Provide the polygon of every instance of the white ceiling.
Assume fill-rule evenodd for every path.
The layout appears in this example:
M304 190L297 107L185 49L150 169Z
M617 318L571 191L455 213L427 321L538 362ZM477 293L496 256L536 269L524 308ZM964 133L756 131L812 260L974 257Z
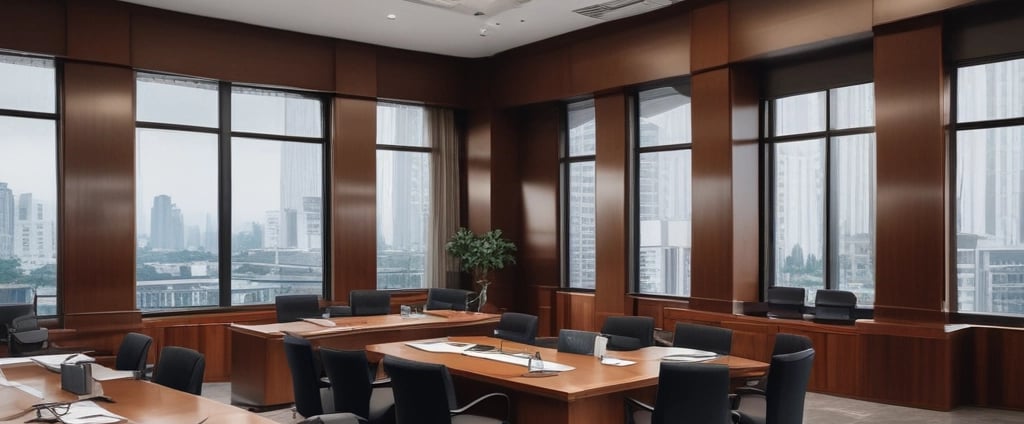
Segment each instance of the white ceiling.
M486 57L505 50L601 23L606 21L579 15L571 10L600 3L608 0L531 0L520 6L499 13L495 16L472 16L441 8L399 0L122 0L127 2L198 15L311 34L419 51L462 57ZM635 12L653 11L658 0L650 0L630 8ZM519 3L513 0L461 0L479 4L498 3ZM386 17L390 14L397 16L393 21ZM486 36L480 36L481 29L486 29Z

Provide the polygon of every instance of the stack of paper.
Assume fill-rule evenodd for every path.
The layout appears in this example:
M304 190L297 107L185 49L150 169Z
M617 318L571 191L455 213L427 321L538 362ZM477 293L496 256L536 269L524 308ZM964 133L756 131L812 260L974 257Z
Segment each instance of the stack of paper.
M466 343L442 341L426 341L424 342L407 342L406 345L422 350L435 353L462 353L476 344Z
M91 401L72 402L68 407L67 413L58 417L61 422L67 424L102 424L119 423L128 422L125 418L109 411L99 406L95 403ZM60 407L54 409L63 412ZM44 419L46 414L44 412Z
M57 355L43 355L30 357L31 360L51 371L56 372L60 372L61 364L65 363L70 364L75 364L83 362L95 362L96 359L84 354L59 354Z

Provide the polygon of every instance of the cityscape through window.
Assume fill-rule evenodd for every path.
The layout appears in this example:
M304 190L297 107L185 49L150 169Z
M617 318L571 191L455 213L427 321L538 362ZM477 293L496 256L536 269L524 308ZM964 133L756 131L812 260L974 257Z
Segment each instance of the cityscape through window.
M0 54L0 125L0 304L35 303L37 316L57 316L57 200L57 132L58 122L56 66L53 60Z
M570 104L567 108L568 136L565 145L562 159L567 187L564 203L566 247L565 249L567 281L570 288L594 289L596 281L596 241L595 200L596 178L595 170L596 140L596 123L594 101L589 100Z
M137 228L136 303L142 311L273 303L277 294L323 294L323 215L324 107L321 99L297 93L252 88L182 77L139 73L137 77L136 222ZM222 229L228 229L229 238L221 235ZM229 122L222 122L223 116L230 116Z
M636 192L638 227L636 262L639 293L678 296L689 296L691 284L690 273L692 237L691 232L692 215L691 198L692 177L691 168L691 105L688 85L667 87L640 92L638 128Z
M876 181L873 84L868 83L774 99L768 102L769 147L772 160L769 171L771 199L771 283L776 286L802 287L806 289L807 303L812 305L817 290L825 288L851 291L856 295L859 306L873 306L875 293L874 273Z
M955 201L957 310L961 312L1024 315L1024 58L962 67L956 71L955 102L956 142L955 160L956 176L953 189Z

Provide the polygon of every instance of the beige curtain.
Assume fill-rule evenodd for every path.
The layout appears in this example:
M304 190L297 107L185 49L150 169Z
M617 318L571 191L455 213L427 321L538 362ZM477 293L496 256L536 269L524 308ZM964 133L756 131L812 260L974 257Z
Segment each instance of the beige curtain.
M428 287L453 287L458 285L458 262L445 252L445 246L448 239L459 227L460 222L459 163L459 144L453 110L429 107L426 110L426 126L427 138L432 149L430 165L430 211L428 219L428 240L425 275Z

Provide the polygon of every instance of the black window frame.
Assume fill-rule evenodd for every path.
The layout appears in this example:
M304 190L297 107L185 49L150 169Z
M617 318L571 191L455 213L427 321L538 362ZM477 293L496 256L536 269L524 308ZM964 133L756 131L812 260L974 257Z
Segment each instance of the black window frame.
M54 229L55 233L56 276L55 295L40 295L34 291L33 310L36 315L41 318L56 318L63 315L62 303L60 299L63 286L62 259L63 232L61 228L61 221L63 201L63 177L61 164L63 137L62 112L63 108L63 61L53 57L19 53L14 51L0 50L0 55L52 61L54 68L54 113L0 108L0 116L6 117L47 120L53 121L55 126L54 152L55 151L54 163L56 183L55 192L58 196L54 199L55 215ZM39 298L55 298L55 315L42 315L38 314Z
M596 177L596 162L597 150L595 141L595 149L593 154L579 155L574 156L570 154L570 110L572 105L589 102L595 111L595 129L596 127L596 104L593 98L580 98L564 102L562 110L562 118L563 126L560 131L559 148L559 180L560 194L559 198L560 232L561 239L560 247L562 260L560 261L562 282L559 286L561 290L570 291L587 292L591 293L596 291L596 267L595 271L594 288L580 287L571 287L570 245L570 169L573 164L590 162L594 164ZM595 265L596 263L596 244L595 246ZM595 197L596 195L596 180L595 182Z
M330 143L332 108L331 96L327 94L293 89L230 82L155 71L135 70L134 79L136 86L140 74L180 78L216 84L218 92L218 127L210 127L182 124L173 124L139 120L135 110L135 129L150 129L212 134L217 135L218 151L218 218L218 287L219 301L217 305L182 308L141 310L144 316L159 316L185 314L215 310L250 309L264 308L273 304L231 305L232 235L231 231L232 217L231 147L233 138L244 138L264 140L318 144L322 146L322 187L321 250L323 259L321 297L326 300L331 298L330 270L331 262L331 179L329 175L330 163ZM232 131L232 94L235 87L288 93L319 101L321 105L321 137L314 137ZM136 278L136 296L138 291Z

